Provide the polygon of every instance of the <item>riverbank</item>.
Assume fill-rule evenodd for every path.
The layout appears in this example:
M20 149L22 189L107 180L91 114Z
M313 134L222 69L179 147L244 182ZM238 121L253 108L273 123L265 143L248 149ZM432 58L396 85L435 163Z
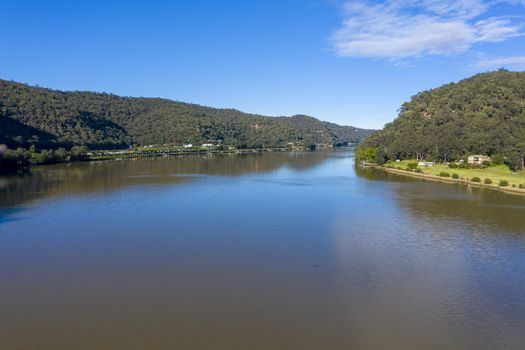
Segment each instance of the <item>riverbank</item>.
M212 155L235 155L265 153L274 152L278 153L291 152L296 153L310 151L296 145L292 145L288 147L246 148L225 147L221 146L205 147L198 146L186 147L168 145L162 146L157 146L152 145L131 148L127 149L107 150L86 150L81 153L75 154L65 151L58 157L58 152L54 151L43 150L39 153L26 150L19 154L13 155L12 158L0 157L0 173L9 173L16 172L38 166L73 163L77 162L133 160L143 159L175 157L199 155L199 156Z
M193 147L195 148L180 148L146 147L126 150L104 151L91 151L86 154L86 161L115 160L128 159L157 158L190 155L205 155L242 154L246 154L270 152L295 152L299 151L289 148L269 148L247 149L241 149L231 148L227 149L209 148Z
M391 166L382 166L377 164L366 163L365 166L371 167L382 170L386 172L430 181L434 181L451 184L459 184L474 187L482 188L499 191L512 194L525 195L525 188L520 188L517 184L517 180L519 181L523 179L523 175L516 175L517 177L507 186L500 186L499 183L484 183L481 177L479 182L477 181L471 181L475 176L467 178L458 175L458 178L440 176L438 166L434 170L432 167L428 168L424 171L419 168L421 172L416 172L419 170L409 170ZM435 172L435 175L429 173L430 171ZM484 170L486 169L478 169L478 172ZM456 169L448 169L452 171L456 171Z

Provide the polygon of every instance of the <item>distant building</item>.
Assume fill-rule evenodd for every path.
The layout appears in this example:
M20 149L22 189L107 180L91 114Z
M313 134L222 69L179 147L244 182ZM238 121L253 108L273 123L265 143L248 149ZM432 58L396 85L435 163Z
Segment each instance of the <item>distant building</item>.
M431 167L435 165L435 163L433 162L428 162L422 161L418 163L418 166L427 167Z
M468 157L468 164L475 165L482 165L484 161L490 162L491 160L491 158L487 156L481 155L472 155Z
M209 148L209 147L213 147L215 145L208 143L204 144L202 144L202 147Z
M193 146L193 144L184 144L183 147L186 148L192 148Z

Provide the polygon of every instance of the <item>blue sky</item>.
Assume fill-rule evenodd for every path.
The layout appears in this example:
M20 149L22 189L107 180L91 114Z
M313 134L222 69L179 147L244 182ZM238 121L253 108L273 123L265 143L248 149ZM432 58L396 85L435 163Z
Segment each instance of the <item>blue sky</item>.
M64 90L94 90L129 96L160 97L218 107L233 107L243 111L274 116L304 114L343 124L377 129L394 119L401 104L419 91L462 79L476 73L503 67L513 70L525 70L525 0L440 0L356 1L330 0L269 0L259 1L237 0L209 1L186 0L170 1L50 1L0 0L0 15L2 52L0 56L0 78Z

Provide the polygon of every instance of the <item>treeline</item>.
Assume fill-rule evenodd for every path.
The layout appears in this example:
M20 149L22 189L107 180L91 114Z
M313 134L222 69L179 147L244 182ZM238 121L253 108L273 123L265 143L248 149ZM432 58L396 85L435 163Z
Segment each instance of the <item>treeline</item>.
M391 123L387 124L383 130L374 134L365 141L359 152L362 158L381 163L397 159L416 159L443 162L460 160L469 155L480 154L502 159L513 169L519 169L523 167L525 159L525 73L501 70L494 72L480 74L456 83L452 83L433 90L421 92L402 105L398 117Z
M5 144L11 149L34 147L38 150L47 149L57 150L61 147L69 151L73 146L84 146L90 149L112 149L123 148L135 145L192 143L197 144L210 142L242 148L280 147L290 142L335 144L358 143L363 141L372 131L321 122L314 118L277 118L248 114L232 109L219 109L155 98L131 98L102 93L82 92L62 92L8 81L0 80L0 144ZM308 126L303 126L302 122L307 122Z
M31 164L49 164L83 160L87 159L88 148L81 146L73 146L70 150L60 147L56 149L45 149L37 150L34 144L27 149L19 147L15 149L10 149L5 145L0 145L0 171L5 170L15 169L27 166Z

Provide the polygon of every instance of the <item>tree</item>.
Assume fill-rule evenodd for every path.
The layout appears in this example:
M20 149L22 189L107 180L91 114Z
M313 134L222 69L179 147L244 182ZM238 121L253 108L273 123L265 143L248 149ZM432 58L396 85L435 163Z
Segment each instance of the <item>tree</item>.
M506 159L506 163L512 171L516 172L516 171L520 170L523 166L523 155L522 155L517 152L512 152Z
M388 161L388 157L384 149L379 148L381 149L376 150L376 153L373 159L374 163L379 164L384 164Z
M74 160L83 160L87 159L87 154L88 150L87 147L83 146L73 146L71 150L71 159Z
M492 156L494 164L506 162L513 170L523 168L525 161L525 106L525 72L512 72L501 70L496 72L480 74L456 83L445 85L439 88L419 93L403 104L396 119L385 126L383 130L372 135L361 145L385 150L389 159L424 159L444 162L462 159L465 155L480 154Z
M5 143L12 148L34 144L37 149L53 149L84 145L90 149L105 149L126 148L133 144L144 145L154 144L215 143L220 142L228 146L236 146L248 148L271 147L285 147L288 142L301 143L305 147L310 144L331 144L361 142L374 131L329 123L307 116L281 117L277 118L250 114L231 109L219 109L155 98L131 98L88 92L63 92L34 87L18 83L0 80L0 100L3 105L0 111L0 143ZM22 136L22 144L17 137Z
M361 161L365 161L374 162L376 157L378 153L378 149L373 147L358 147L356 155L357 159Z

